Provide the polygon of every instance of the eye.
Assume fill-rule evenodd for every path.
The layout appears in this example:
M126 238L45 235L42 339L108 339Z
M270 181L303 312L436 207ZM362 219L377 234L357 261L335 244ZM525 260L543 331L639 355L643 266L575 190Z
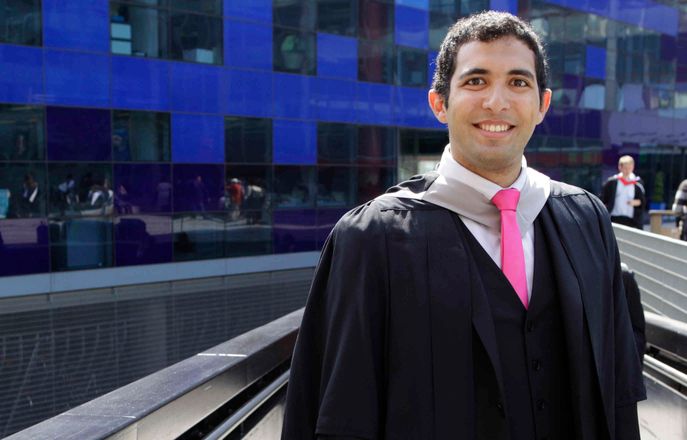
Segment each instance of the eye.
M517 79L517 78L512 81L512 84L517 87L528 87L529 85L528 81L527 81L523 79Z
M473 86L477 86L486 84L484 80L482 78L476 77L475 78L471 78L466 81L465 84L468 85Z

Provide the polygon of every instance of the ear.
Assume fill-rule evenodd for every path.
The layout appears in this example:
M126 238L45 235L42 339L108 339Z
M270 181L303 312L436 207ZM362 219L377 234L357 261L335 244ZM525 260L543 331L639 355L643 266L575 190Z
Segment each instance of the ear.
M438 121L444 124L448 123L447 122L446 107L444 102L444 98L437 92L433 89L430 89L428 93L428 99L429 105Z
M552 93L551 89L546 88L542 95L537 124L540 124L543 120L549 108L551 103Z

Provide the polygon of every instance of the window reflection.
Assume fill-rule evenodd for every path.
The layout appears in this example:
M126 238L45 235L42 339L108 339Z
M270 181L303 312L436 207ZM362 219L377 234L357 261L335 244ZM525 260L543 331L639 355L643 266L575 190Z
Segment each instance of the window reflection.
M52 270L56 271L92 269L112 266L113 261L112 230L111 218L105 217L103 218L55 218L50 220L49 227Z
M271 119L255 118L227 117L225 120L225 144L226 160L231 163L270 163L272 160L272 135L273 131Z
M191 12L210 14L217 15L222 15L222 0L168 0L170 8L175 9L183 10Z
M235 166L229 165L226 169L226 180L223 194L220 200L220 204L227 213L229 221L237 221L249 224L262 224L266 222L265 214L271 209L272 197L272 189L270 172L271 166Z
M173 59L210 64L223 64L223 48L222 21L221 17L214 17L194 14L171 12L171 55Z
M318 170L318 184L317 207L339 207L352 206L355 202L356 196L356 182L353 168L345 167L320 167Z
M395 165L396 155L396 129L391 127L371 126L360 126L358 129L359 148L358 146L358 163L365 164Z
M0 276L19 275L23 274L49 272L48 227L44 219L10 219L0 221Z
M314 30L316 9L313 1L291 0L273 0L272 4L273 16L273 22L277 25L301 29Z
M113 111L112 154L113 161L170 161L170 117L168 113L162 113L131 111Z
M389 43L393 43L394 33L394 7L393 2L380 1L374 0L365 0L360 2L359 27L359 33L360 37L365 39L383 41Z
M392 84L394 80L394 50L393 45L383 42L359 40L358 53L359 57L358 72L358 79L364 81L386 83Z
M357 152L357 144L358 146L357 133L358 129L355 125L332 123L318 123L317 143L318 151L318 163L348 163L352 162Z
M64 160L105 161L111 159L111 112L108 110L81 108L57 107L47 107L46 112L47 144L48 160Z
M110 165L95 163L85 163L63 164L50 163L48 167L49 177L49 212L50 216L71 217L111 215L114 211L114 192L111 185L112 180Z
M415 87L427 87L427 72L428 68L426 52L412 49L399 47L397 50L397 67L398 77L397 84L402 86Z
M224 183L224 170L222 165L175 165L173 169L174 183L173 191L174 199L174 212L192 212L202 213L214 211L222 211L224 206L220 204L220 199L223 193Z
M275 191L275 206L278 208L293 208L310 207L314 205L315 196L316 192L314 167L296 166L277 166L274 171Z
M323 32L353 36L355 36L357 27L358 7L358 0L317 0L317 10L318 30Z
M114 164L114 206L117 214L134 214L144 212L171 212L172 208L171 201L171 169L170 165L134 164Z
M0 42L13 44L34 45L41 45L41 4L40 0L5 0L0 7L3 9L0 15Z
M45 173L42 165L17 164L0 164L0 219L9 218L18 218L45 217Z
M171 217L148 215L118 217L115 221L114 231L116 243L115 252L117 266L123 266L162 263L172 261L172 222Z
M111 53L123 55L130 55L146 57L165 58L169 57L168 40L168 11L151 8L134 6L115 2L111 2L110 9Z
M11 160L15 161L40 160L44 158L45 145L44 130L44 108L27 106L0 104L0 160Z
M364 203L382 194L391 186L395 183L395 168L360 167L358 171L357 182L358 180L358 204Z
M275 27L273 36L274 46L273 50L274 60L274 70L277 71L314 75L316 72L316 38L314 33L280 28Z
M224 255L224 240L225 220L222 214L217 213L198 216L195 214L179 214L174 216L173 223L174 245L174 261L181 261L198 260L216 258L222 258Z

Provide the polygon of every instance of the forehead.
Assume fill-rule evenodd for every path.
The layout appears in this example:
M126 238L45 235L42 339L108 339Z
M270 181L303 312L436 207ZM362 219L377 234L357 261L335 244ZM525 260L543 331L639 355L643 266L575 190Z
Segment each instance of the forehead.
M502 70L506 72L515 69L528 69L534 76L535 72L535 56L533 51L522 41L512 36L507 36L489 42L477 41L471 41L464 44L459 48L456 57L456 68L455 72L459 74L464 71L476 68L486 69L492 72L496 73Z

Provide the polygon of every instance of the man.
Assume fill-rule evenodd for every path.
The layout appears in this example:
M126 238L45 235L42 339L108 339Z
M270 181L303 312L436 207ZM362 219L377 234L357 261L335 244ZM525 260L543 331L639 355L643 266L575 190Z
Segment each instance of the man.
M602 192L602 200L611 216L611 221L617 223L637 228L642 229L642 222L643 211L645 204L645 192L643 184L640 178L633 173L634 169L634 159L628 155L620 157L618 164L619 173L609 178L604 184Z
M288 440L331 439L512 439L639 439L635 403L645 395L623 288L617 247L607 214L598 199L584 191L552 180L528 167L522 153L536 126L544 119L552 94L546 87L546 61L540 41L528 25L508 13L485 12L456 22L441 47L429 103L438 120L448 125L449 141L437 170L414 178L346 214L334 228L323 250L306 307L292 363L282 438Z
M678 220L681 225L680 235L680 239L687 241L687 178L681 182L676 192L672 210L678 213Z

